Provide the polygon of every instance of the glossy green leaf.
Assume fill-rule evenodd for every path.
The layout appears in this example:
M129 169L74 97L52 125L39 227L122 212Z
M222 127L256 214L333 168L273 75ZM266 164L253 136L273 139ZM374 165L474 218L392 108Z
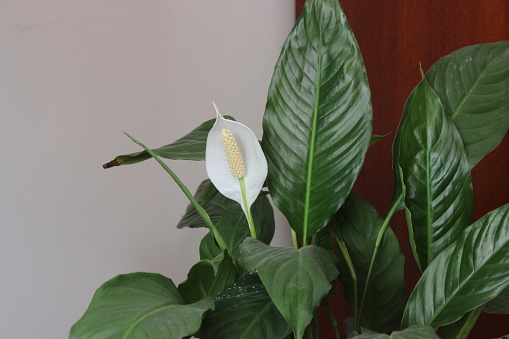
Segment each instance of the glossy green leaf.
M460 49L442 58L433 65L426 75L427 81L441 99L446 114L451 118L458 130L466 149L469 167L473 168L482 158L500 143L509 126L509 41L471 46ZM400 135L400 130L408 115L408 110L415 94L421 85L420 83L412 92L406 102L398 131L394 140L393 147L394 190L393 197L393 203L401 192L401 183L397 164L399 159ZM399 209L404 208L404 204L400 204Z
M290 327L273 303L260 280L256 274L251 274L241 278L236 282L228 287L219 294L215 301L216 306L214 312L209 312L204 320L200 337L203 339L223 339L227 338L244 339L276 339L283 338L291 332Z
M430 326L413 326L404 330L392 332L391 335L376 333L364 333L360 335L352 337L355 339L441 339Z
M500 293L497 297L487 303L483 309L484 312L488 313L505 314L509 314L509 287L508 287Z
M175 160L189 160L200 161L205 159L205 147L208 133L214 124L215 118L207 121L202 124L183 137L170 144L151 150L158 156L164 158ZM109 168L122 165L126 165L138 163L151 158L151 155L146 151L142 151L140 152L132 153L118 156L113 160L103 165L103 168ZM229 116L225 116L226 119L235 120Z
M467 228L455 242L438 256L426 270L412 292L406 307L402 324L403 328L413 325L428 325L435 328L455 322L467 312L493 299L503 291L509 284L509 219L509 203L489 213Z
M232 201L234 205L224 209L221 213L221 218L219 222L216 226L219 232L222 236L230 253L236 258L238 257L238 249L240 244L246 237L250 236L249 226L246 217L238 203ZM257 239L267 244L271 243L275 230L275 225L273 208L267 197L263 195L258 197L251 209L257 234ZM222 252L214 241L210 231L202 240L200 244L200 259L213 259Z
M397 203L396 210L400 210L405 208L404 200L400 200L399 204L397 202L401 195L402 196L405 189L401 177L401 169L399 165L400 150L401 144L401 137L402 127L405 123L407 119L409 112L410 105L416 93L419 92L422 86L423 82L420 82L416 88L411 92L405 103L402 116L393 142L392 149L392 163L394 179L393 186L393 191L392 200L389 206L392 206Z
M219 221L224 210L233 206L238 205L238 203L226 197L219 193L210 180L206 179L200 184L194 196L197 202L203 207L210 217L213 224L217 224ZM181 228L188 227L192 228L203 227L208 227L192 204L190 203L186 209L185 213L179 222L176 228Z
M424 79L409 106L408 115L404 123L400 128L400 152L398 164L401 169L402 178L405 188L405 204L410 216L408 221L416 248L417 260L421 270L425 269L440 252L453 242L470 223L472 210L472 183L465 150L458 132L455 126L444 112L440 99Z
M296 336L300 338L313 317L313 312L327 294L331 288L331 281L337 276L338 272L335 267L337 260L333 253L316 246L306 246L299 249L287 248L278 248L269 246L251 238L247 238L240 246L241 254L241 260L247 270L252 272L256 271L275 305L290 325Z
M407 295L404 283L404 257L394 232L388 227L379 248L368 288L361 318L361 327L378 332L390 333L400 322L407 299ZM384 220L370 204L354 194L351 193L338 213L336 227L347 248L357 276L357 283L358 289L361 293L366 283L367 275L378 235ZM354 304L354 283L345 259L341 257L339 266L342 285L345 296L349 303ZM361 301L361 295L357 299Z
M235 266L230 256L225 252L211 260L205 259L201 260L191 268L187 276L187 280L182 283L177 287L185 303L191 303L196 302L207 296L216 297L218 293L222 291L227 286L234 282L237 278Z
M427 71L426 78L430 85L440 97L444 105L446 113L452 120L458 129L466 149L470 168L474 167L483 157L497 147L509 127L509 40L500 42L464 47L442 58Z
M185 305L177 289L171 280L158 274L144 273L134 273L115 277L104 284L96 291L89 307L83 316L71 329L69 338L97 339L112 338L166 338L177 339L194 334L200 327L203 316L207 311L214 308L213 298L206 297L196 303Z
M361 168L371 137L371 99L365 69L357 43L337 0L308 0L305 5L303 13L288 36L276 65L269 90L264 120L262 145L269 165L268 186L274 203L286 217L300 239L307 239L324 227L346 198Z

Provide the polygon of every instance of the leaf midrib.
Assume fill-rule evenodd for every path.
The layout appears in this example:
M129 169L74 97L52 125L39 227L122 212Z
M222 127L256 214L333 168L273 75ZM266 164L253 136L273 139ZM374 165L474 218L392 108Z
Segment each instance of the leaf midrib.
M315 92L315 100L313 110L313 117L308 158L308 165L306 179L306 189L304 209L303 232L303 239L301 239L304 246L307 244L307 236L309 224L309 218L310 204L312 180L315 147L316 141L317 127L319 103L320 89L322 65L323 54L321 50L322 34L320 29L320 36L319 40L320 42L317 53L318 55L318 61L317 74L315 84L316 91Z

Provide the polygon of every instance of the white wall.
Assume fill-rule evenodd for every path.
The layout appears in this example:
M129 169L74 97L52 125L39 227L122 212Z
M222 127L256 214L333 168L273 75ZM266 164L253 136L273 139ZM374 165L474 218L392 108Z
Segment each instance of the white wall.
M223 112L250 126L261 138L261 121L272 70L282 44L294 21L294 0L151 0L1 0L0 6L0 337L5 338L66 338L70 327L84 312L96 288L117 274L139 271L157 272L170 277L177 284L184 280L188 269L198 260L198 244L206 230L178 230L174 227L188 205L183 195L165 172L153 161L103 171L101 165L117 155L139 149L119 131L127 131L151 147L157 147L177 139L204 121L215 116L209 98L214 99ZM193 192L206 175L203 162L168 162ZM278 218L278 245L290 245L288 229L282 218Z

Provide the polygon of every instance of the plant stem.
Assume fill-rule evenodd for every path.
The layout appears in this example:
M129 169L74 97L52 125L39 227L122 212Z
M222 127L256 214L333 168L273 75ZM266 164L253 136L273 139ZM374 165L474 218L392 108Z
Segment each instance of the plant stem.
M332 324L335 333L336 339L340 339L340 337L338 325L333 313L328 306L322 306L322 307L328 316L328 317Z
M402 192L392 205L381 227L376 240L375 245L369 267L364 288L361 301L358 317L354 323L354 330L359 332L360 328L360 319L361 319L367 293L369 284L374 266L380 245L386 230L392 217L396 211L397 208L403 199L403 194Z
M297 249L299 248L298 243L298 241L296 233L292 228L291 231L293 246L296 250Z
M246 192L245 181L243 176L239 179L241 190L241 192L244 208L248 222L249 227L252 239L257 239L256 235L256 231L254 223L250 209L250 206L248 206Z
M215 240L222 251L226 251L227 247L222 237L212 222L209 215L203 208L196 200L189 190L181 181L175 173L149 148L126 132L123 133L130 138L134 142L140 146L148 152L165 170L173 179L196 209L213 235Z
M356 323L358 318L360 317L359 313L358 304L358 294L357 277L355 269L347 248L346 245L340 235L336 235L336 240L338 244L340 250L347 264L349 270L352 277L354 293L354 324Z

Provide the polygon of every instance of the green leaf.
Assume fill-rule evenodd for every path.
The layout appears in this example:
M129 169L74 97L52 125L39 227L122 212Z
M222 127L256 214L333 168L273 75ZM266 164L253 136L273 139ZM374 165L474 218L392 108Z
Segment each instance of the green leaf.
M487 303L483 309L484 312L488 313L505 314L509 314L509 287L508 287L502 291L497 297Z
M200 261L192 267L187 276L187 280L182 283L177 287L185 303L191 303L196 302L207 296L216 297L219 292L235 281L237 277L236 273L236 269L230 256L226 252L220 254L212 260L205 259Z
M170 144L151 150L158 156L164 158L175 160L192 160L196 161L205 160L205 149L207 136L216 119L215 118L207 121L202 124L183 137ZM151 158L151 155L146 151L142 151L140 152L132 153L118 156L113 160L103 165L104 169L122 165L126 165L138 163ZM224 117L231 120L236 120L229 116Z
M391 335L376 333L364 333L360 335L352 337L355 339L441 339L434 331L432 327L426 326L412 326L404 330L392 332Z
M201 339L223 339L227 338L244 339L276 339L283 338L290 332L290 328L288 324L284 319L273 303L260 280L256 274L251 274L241 278L235 283L224 290L218 295L215 302L216 306L214 312L209 312L204 320L201 333Z
M430 69L426 75L427 81L441 99L446 114L451 118L458 130L466 151L470 169L474 167L483 157L498 145L509 127L509 97L508 93L509 83L509 41L471 46L460 49L438 60ZM394 192L393 197L393 203L401 192L401 183L397 165L399 157L400 137L400 130L407 117L410 104L422 83L420 83L411 93L405 104L401 121L393 145ZM404 208L404 204L400 204L399 209Z
M402 329L411 325L428 325L435 328L455 322L467 312L491 300L501 293L509 284L509 220L509 203L489 213L467 228L456 241L436 258L422 275L410 297L405 310L402 325Z
M219 221L224 210L233 206L238 205L238 203L226 197L219 193L210 180L206 179L200 184L194 196L197 202L203 207L210 217L213 224L217 224ZM207 227L207 226L200 215L191 202L186 209L185 214L178 223L177 228L181 228L188 227L192 228L203 227Z
M275 305L292 328L296 336L300 338L313 317L313 312L332 287L330 282L338 275L335 265L337 260L333 253L316 246L306 246L300 249L272 247L248 237L240 246L241 254L241 260L247 270L252 272L256 271Z
M246 237L250 236L249 226L245 215L238 203L232 201L234 205L222 210L221 219L217 225L217 229L222 236L230 253L236 258L239 256L238 251L239 246ZM256 200L251 209L257 234L257 239L267 244L271 243L275 230L275 225L273 208L266 195L262 195ZM210 232L202 239L200 246L200 259L212 259L221 253Z
M401 169L399 165L400 150L401 144L401 138L402 128L406 121L408 117L410 105L414 98L416 93L419 92L422 86L423 82L421 81L418 85L410 94L405 103L402 116L393 142L392 149L392 163L394 179L392 200L390 206L393 206L397 201L400 196L402 196L405 190L404 185L401 178ZM400 200L402 201L396 206L396 210L400 210L405 208L404 200Z
M104 284L96 291L89 307L83 316L71 329L70 338L102 339L107 338L164 338L179 339L183 337L193 335L200 327L203 315L210 309L214 309L214 303L212 297L206 297L196 303L185 305L177 289L171 280L158 274L144 273L134 273L115 277Z
M470 168L474 167L483 157L497 147L503 138L509 126L509 41L499 42L465 47L442 58L427 72L426 78L432 87L440 97L444 105L446 113L452 120L458 129L466 149Z
M474 326L482 310L484 305L482 305L468 312L459 320L440 329L440 337L443 339L467 339L470 332Z
M472 210L472 182L465 151L459 134L455 126L445 114L440 99L424 79L409 106L408 115L404 123L400 128L400 151L398 164L401 169L402 178L405 188L405 203L410 216L408 222L413 234L419 267L424 270L440 252L453 242L470 223Z
M361 327L378 332L390 333L399 324L408 297L406 291L404 283L404 257L394 233L391 229L387 228L378 252L366 296L365 303L361 317ZM370 264L378 235L384 220L370 204L354 194L350 194L345 203L338 213L336 228L345 243L356 272L358 290L361 291L365 285ZM341 280L345 297L349 303L354 304L354 282L345 260L342 256L339 264Z
M358 45L337 0L308 0L302 14L285 42L271 81L263 124L262 145L269 165L268 186L274 203L285 216L301 240L312 236L325 226L346 198L361 168L371 137L371 98L364 66Z
M372 135L370 141L369 146L371 146L378 142L379 141L384 139L390 135L390 133L388 133L384 135Z

